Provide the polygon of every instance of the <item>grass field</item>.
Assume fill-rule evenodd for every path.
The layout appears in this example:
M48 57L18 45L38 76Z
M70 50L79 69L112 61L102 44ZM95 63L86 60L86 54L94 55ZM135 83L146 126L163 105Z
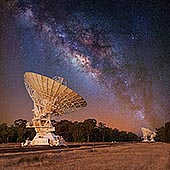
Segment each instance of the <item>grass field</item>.
M57 153L50 152L46 153L35 153L27 155L20 154L16 156L4 157L2 156L0 159L0 170L38 170L36 169L45 170L170 170L170 144L164 143L125 143L127 144L114 145L110 147L98 148L92 147L82 150L76 149L78 150L70 150Z

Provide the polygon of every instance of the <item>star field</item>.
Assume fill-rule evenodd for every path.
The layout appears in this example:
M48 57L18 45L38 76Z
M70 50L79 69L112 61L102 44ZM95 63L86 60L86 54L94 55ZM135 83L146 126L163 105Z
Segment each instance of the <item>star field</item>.
M87 108L78 113L63 116L63 119L82 120L91 117L107 123L108 126L121 128L127 130L139 131L140 127L145 126L151 128L159 126L170 119L169 96L170 79L169 69L170 65L169 61L170 45L169 41L170 37L169 28L170 22L168 18L169 14L169 4L151 1L146 2L134 0L124 1L109 0L105 1L82 1L72 0L56 1L49 0L43 1L13 0L1 2L1 35L0 40L1 58L1 84L0 88L2 97L7 100L0 101L0 113L3 117L2 121L11 121L4 113L11 114L14 119L21 117L28 119L32 116L31 111L32 106L31 101L27 95L23 83L23 73L26 71L33 71L51 77L58 75L64 77L68 82L68 86L73 89L84 97L88 104Z

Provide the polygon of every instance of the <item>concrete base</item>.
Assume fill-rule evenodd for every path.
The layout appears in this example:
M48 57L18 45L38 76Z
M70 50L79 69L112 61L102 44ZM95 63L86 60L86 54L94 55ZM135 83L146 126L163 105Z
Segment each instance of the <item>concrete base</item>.
M54 146L66 146L64 139L63 140L62 136L56 135L54 133L50 132L44 135L41 135L37 133L35 137L34 137L32 141L28 140L24 141L26 142L21 144L23 146L32 146L39 145Z
M141 142L151 142L147 139L146 139Z

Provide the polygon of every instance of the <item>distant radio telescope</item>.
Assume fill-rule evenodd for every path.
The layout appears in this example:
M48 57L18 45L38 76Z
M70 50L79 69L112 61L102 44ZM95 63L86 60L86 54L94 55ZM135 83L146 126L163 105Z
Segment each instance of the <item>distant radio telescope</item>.
M143 134L143 138L142 136L143 140L143 142L147 142L152 141L150 142L155 142L154 137L156 137L156 133L152 131L149 129L142 127L141 130ZM150 137L150 140L147 138Z
M87 104L85 100L78 94L66 86L66 81L61 77L56 76L52 79L42 75L30 72L25 72L24 77L25 86L29 94L33 101L34 105L32 122L31 122L27 124L27 128L35 128L36 134L32 141L26 140L26 142L21 144L24 146L31 145L45 145L56 146L61 145L65 142L64 141L62 137L54 134L55 128L52 124L51 119L52 117L57 116L61 116L65 114L70 113L79 108L86 107Z

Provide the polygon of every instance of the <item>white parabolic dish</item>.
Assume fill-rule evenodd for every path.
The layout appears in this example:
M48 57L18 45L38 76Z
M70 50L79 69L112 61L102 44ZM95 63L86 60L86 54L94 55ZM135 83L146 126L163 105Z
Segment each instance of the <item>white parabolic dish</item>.
M66 113L69 113L73 111L78 108L85 107L87 104L85 100L78 94L66 86L62 84L62 82L57 81L47 77L43 76L42 75L30 72L26 72L24 76L26 88L29 94L35 103L35 104L39 105L39 114L43 114L50 113L51 115L55 114L56 115L62 115Z
M62 137L54 134L55 129L52 124L51 121L51 117L54 116L59 116L72 112L77 109L79 108L86 107L87 104L85 100L78 94L63 84L64 79L60 77L55 77L55 79L52 79L42 75L30 72L26 72L24 75L24 80L26 88L28 92L34 103L33 116L32 122L27 124L27 127L35 128L36 132L36 135L33 140L29 142L28 141L22 146L26 146L30 143L32 145L47 145L56 146L62 144L63 140Z

